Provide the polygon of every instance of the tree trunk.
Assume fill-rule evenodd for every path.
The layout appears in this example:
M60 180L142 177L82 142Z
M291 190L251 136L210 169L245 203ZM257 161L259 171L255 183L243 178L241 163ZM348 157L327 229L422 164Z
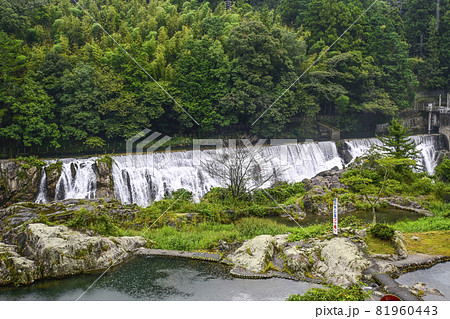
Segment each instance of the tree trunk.
M373 204L372 207L373 223L374 226L376 223L376 215L375 204Z

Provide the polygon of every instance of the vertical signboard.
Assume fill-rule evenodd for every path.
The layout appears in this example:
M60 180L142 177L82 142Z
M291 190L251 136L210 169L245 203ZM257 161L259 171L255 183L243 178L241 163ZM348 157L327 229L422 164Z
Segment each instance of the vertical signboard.
M333 208L333 232L336 236L338 233L338 199L336 198L334 199Z

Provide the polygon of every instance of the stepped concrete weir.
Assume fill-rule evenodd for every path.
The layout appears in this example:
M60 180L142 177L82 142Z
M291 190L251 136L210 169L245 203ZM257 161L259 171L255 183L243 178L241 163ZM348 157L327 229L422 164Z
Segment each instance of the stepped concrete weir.
M214 187L224 186L207 174L202 166L194 165L193 156L193 151L176 151L167 153L118 155L112 157L112 186L113 190L109 196L113 196L125 204L134 203L143 207L150 205L153 201L158 200L178 189L183 188L193 193L194 199L198 200ZM265 146L261 148L261 157L266 160L268 166L276 167L283 165L285 169L278 178L280 181L293 182L299 182L306 178L314 177L319 173L336 167L340 169L352 162L356 157L360 156L374 144L380 144L379 140L374 138L358 139L342 140L337 143L331 141L289 144L282 146ZM62 167L61 174L57 183L54 198L45 193L46 189L41 181L36 199L40 202L73 198L78 199L91 199L100 196L98 190L99 182L97 157L92 158L62 159ZM440 135L419 135L410 137L416 142L421 153L421 163L428 173L432 174L437 163L439 150L443 148ZM207 155L216 150L203 150L202 154ZM262 187L271 187L268 182ZM46 178L44 173L41 178Z

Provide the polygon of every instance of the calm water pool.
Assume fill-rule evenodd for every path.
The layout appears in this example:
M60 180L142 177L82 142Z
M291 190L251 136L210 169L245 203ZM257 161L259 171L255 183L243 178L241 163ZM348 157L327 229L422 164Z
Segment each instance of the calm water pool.
M450 262L438 264L428 269L423 269L404 274L397 279L399 283L411 286L418 282L425 282L427 287L432 288L437 288L445 297L431 295L427 295L422 298L425 300L437 300L450 300Z
M378 208L377 211L377 223L386 223L390 224L402 220L416 220L425 216L412 212L397 209L385 208ZM303 220L298 222L300 225L305 226L322 223L328 222L332 222L332 215L323 215L307 214ZM343 220L346 216L354 216L368 223L372 223L373 218L371 211L360 211L351 213L339 214L339 220ZM286 225L294 227L299 226L294 222L286 218L276 217L270 217L280 223L286 224Z
M111 271L99 280L80 300L228 300L232 301L243 300L284 300L291 294L303 293L308 289L316 285L308 283L275 278L262 280L238 279L230 276L228 267L214 263L183 259L139 256ZM7 287L0 288L0 300L75 300L97 279L98 275L91 274L58 280L41 280L30 286L17 288Z

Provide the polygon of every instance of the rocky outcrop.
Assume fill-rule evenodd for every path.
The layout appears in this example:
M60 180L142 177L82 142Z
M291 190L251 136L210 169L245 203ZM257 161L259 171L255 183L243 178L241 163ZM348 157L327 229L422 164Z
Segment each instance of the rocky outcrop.
M41 172L39 168L33 166L29 167L18 161L8 161L0 160L0 207L6 207L16 202L25 201L34 201L38 188L41 175Z
M260 273L264 271L267 265L267 263L273 256L274 252L274 248L273 237L269 235L262 235L254 238L246 242L233 253L228 256L231 262L235 264L235 265L256 273Z
M141 237L110 237L92 236L70 229L64 225L50 226L39 223L34 223L26 226L13 229L3 236L4 243L0 243L0 256L2 256L0 266L0 285L12 284L17 285L30 283L37 279L44 278L58 278L66 276L106 269L111 266L118 264L128 258L136 249L145 245L147 241Z
M320 260L315 263L312 268L312 274L318 276L325 278L327 283L330 283L336 285L348 285L352 283L355 283L362 278L362 272L371 265L370 261L365 258L363 254L354 243L347 239L343 238L334 238L319 244L320 254Z
M108 157L108 161L103 158L96 161L96 165L94 165L94 170L96 175L97 183L96 198L114 198L114 185L112 173L112 158Z
M11 229L20 225L24 225L35 222L42 221L61 223L72 219L76 213L85 210L99 216L106 215L117 222L124 223L129 223L134 221L140 209L135 205L129 205L123 204L116 200L108 199L94 199L90 200L78 199L68 199L58 202L53 202L48 204L28 203L16 203L6 208L0 210L0 234L5 233Z
M373 264L366 258L363 253L353 242L346 238L334 238L321 240L317 239L310 239L289 243L287 234L273 237L268 235L260 235L246 242L227 258L234 264L234 272L238 274L240 269L265 276L272 274L278 275L282 272L289 274L295 278L305 280L313 278L330 284L341 285L348 285L359 281L363 276L363 271ZM250 276L246 272L246 277Z
M17 247L13 245L8 245L0 242L0 286L7 285L24 285L32 283L37 278L39 278L38 269L36 263L31 260L21 256L17 252Z
M330 190L334 188L346 188L346 186L339 181L345 171L346 170L341 170L337 167L335 167L330 170L322 172L310 179L305 179L302 181L304 185L306 191L308 191L315 187L325 188Z
M47 179L47 195L49 200L51 200L55 199L56 187L58 181L61 175L62 169L62 162L58 161L56 163L52 163L45 167L45 171Z

